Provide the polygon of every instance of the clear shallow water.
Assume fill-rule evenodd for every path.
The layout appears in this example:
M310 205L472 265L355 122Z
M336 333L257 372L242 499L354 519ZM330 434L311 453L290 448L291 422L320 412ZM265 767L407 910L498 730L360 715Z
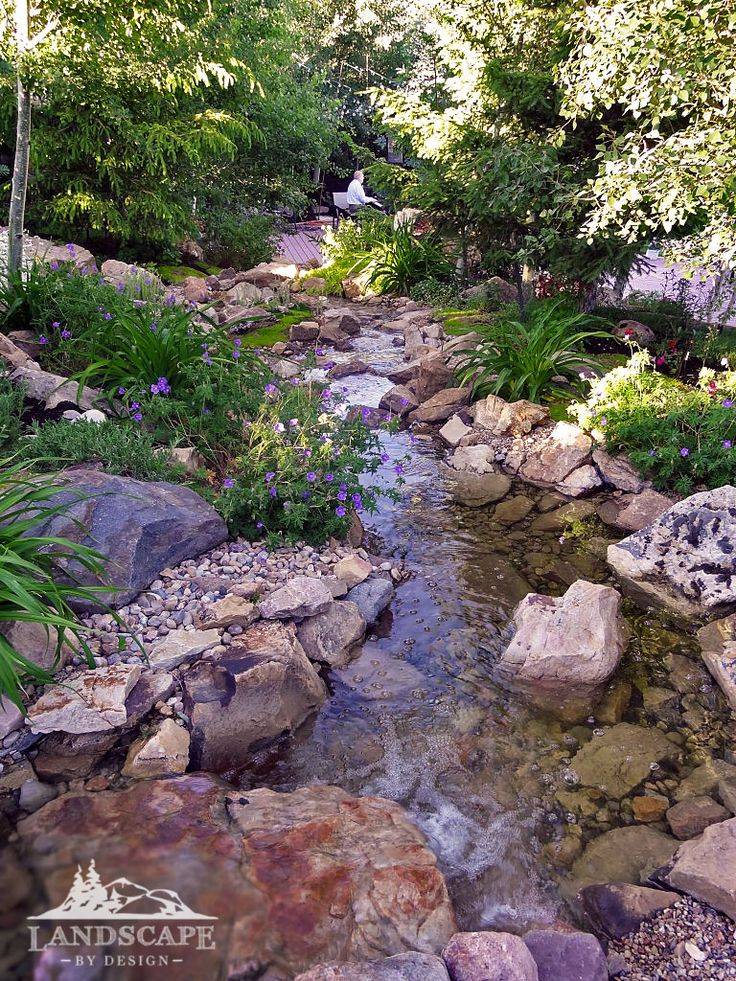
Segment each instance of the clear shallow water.
M348 667L325 674L332 695L319 714L288 740L265 751L241 781L286 791L311 783L334 783L356 794L385 796L401 803L427 835L448 883L462 929L507 928L517 932L567 915L542 854L543 842L565 834L564 817L550 799L556 786L562 786L573 748L561 725L542 719L497 688L491 680L491 664L502 648L509 617L519 599L532 589L559 594L576 577L603 578L606 566L571 542L560 544L557 534L531 535L527 521L509 532L493 525L490 508L472 510L452 503L442 472L442 452L432 440L412 442L408 432L383 437L392 461L412 452L400 503L385 502L365 523L374 553L402 558L411 577L399 586L394 602ZM358 357L383 369L402 362L403 351L392 346L392 335L364 331L351 353L332 356L335 361ZM391 383L374 375L351 376L338 383L349 403L375 406ZM657 619L642 618L635 647L656 647ZM663 646L689 649L689 640L669 633ZM387 486L396 479L391 462L379 474Z

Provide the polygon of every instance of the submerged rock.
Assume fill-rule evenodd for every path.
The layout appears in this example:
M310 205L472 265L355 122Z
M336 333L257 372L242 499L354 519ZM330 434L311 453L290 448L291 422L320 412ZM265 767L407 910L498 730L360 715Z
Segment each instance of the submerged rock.
M571 768L576 774L581 784L585 786L603 788L608 797L618 799L628 794L652 774L652 767L656 768L663 763L672 763L678 758L679 750L658 728L649 729L628 723L622 722L594 738L580 749L571 762Z
M497 666L497 678L513 690L520 692L535 705L570 721L576 721L589 714L591 706L601 697L606 683L618 665L628 640L626 624L620 613L621 596L612 588L579 580L560 598L531 593L522 600L514 614L515 633Z
M667 820L673 834L680 840L691 839L701 834L710 825L724 821L730 817L729 811L708 796L699 796L680 801L666 811Z
M575 861L572 867L570 880L563 884L564 895L571 896L586 886L609 882L640 884L657 869L667 864L677 849L678 843L676 839L645 825L618 828L600 835L588 844L580 858Z
M728 485L715 490L696 494L674 505L647 527L608 548L608 561L625 585L638 600L663 605L685 616L726 613L736 605L736 564L733 557L736 544L736 487Z
M294 730L326 700L326 689L294 634L294 628L262 620L234 639L226 653L215 660L201 660L183 675L184 705L192 727L192 760L197 767L218 772L241 766L250 758L253 748L272 740L284 732Z
M455 923L445 883L424 837L399 805L376 797L355 798L337 787L313 786L286 793L232 790L213 776L201 774L136 782L126 790L66 793L19 823L19 832L25 867L35 875L44 893L34 911L56 906L65 899L79 863L85 866L94 856L103 884L122 877L151 889L172 890L197 912L217 918L214 949L187 948L187 973L194 978L271 974L285 979L331 959L374 960L404 951L437 952L453 933ZM160 967L136 967L136 976L145 979L160 975ZM151 949L132 946L129 952L142 955Z

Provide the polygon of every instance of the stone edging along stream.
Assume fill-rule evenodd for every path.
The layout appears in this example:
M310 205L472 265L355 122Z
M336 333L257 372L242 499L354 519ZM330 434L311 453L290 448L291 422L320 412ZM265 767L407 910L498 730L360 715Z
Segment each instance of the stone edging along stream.
M13 931L31 911L63 901L77 865L96 859L105 881L120 876L174 890L228 925L218 952L194 951L190 968L210 973L215 963L233 976L291 977L330 957L337 942L345 959L360 962L353 974L310 969L307 978L375 976L364 962L405 950L416 952L404 961L385 962L375 977L477 977L489 960L516 966L519 977L543 977L545 955L586 964L589 978L608 976L598 942L588 935L544 931L540 939L491 932L457 935L445 884L421 835L397 804L314 788L279 795L266 790L236 792L211 775L182 775L193 768L228 773L241 759L312 714L328 697L319 665L341 665L392 597L403 570L352 547L280 550L266 557L258 546L237 542L216 545L200 558L180 557L122 611L140 628L149 657L147 665L132 649L118 653L115 624L103 615L91 615L99 640L96 671L81 673L72 662L62 687L42 696L32 707L27 727L6 708L0 720L4 758L0 783L6 819L18 828L5 851ZM428 312L406 304L382 325L404 345L407 366L392 372L397 386L382 404L413 422L418 435L439 432L450 449L447 476L458 499L472 506L495 506L512 526L527 504L508 495L517 477L541 489L540 518L551 524L595 512L632 536L640 563L666 539L636 529L667 513L671 504L641 485L631 468L595 449L589 437L564 424L551 425L537 407L488 400L470 410L465 391L452 388L445 361L455 356ZM734 870L728 801L736 766L720 759L691 774L693 791L725 810L725 820L711 809L705 830L683 844L643 821L608 833L649 832L644 864L630 873L644 877L676 856L667 882L735 916L724 873ZM566 679L605 699L607 682L625 643L616 590L590 583L579 597L571 588L563 601L529 605L517 614L517 638L564 623L552 648L575 655L574 627L584 609L601 643L589 676ZM667 741L636 756L640 731L619 719L607 733L612 752L636 755L624 782L655 755L665 766L678 747ZM540 673L527 656L510 657L506 681L532 695ZM339 307L316 324L321 341L345 348L351 344ZM600 765L595 742L582 746L573 763L584 782L588 764L597 780ZM626 899L630 928L636 927L634 909L656 909L650 888ZM361 325L383 321L382 308L359 305L349 311ZM717 612L723 601L723 587L707 582L697 594ZM707 530L691 552L711 540L705 520L719 502L697 501L697 522ZM663 597L683 593L681 580L665 571L657 588ZM714 849L727 861L704 888L702 874ZM698 827L699 814L681 814L679 828ZM659 788L636 798L663 805ZM59 949L43 953L47 966L59 963ZM586 496L606 483L609 489L595 503Z

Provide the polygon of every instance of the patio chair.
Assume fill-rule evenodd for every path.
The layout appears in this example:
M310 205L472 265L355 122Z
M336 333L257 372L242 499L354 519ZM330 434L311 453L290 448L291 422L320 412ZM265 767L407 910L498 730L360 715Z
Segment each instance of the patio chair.
M333 229L337 229L341 218L350 216L347 201L347 192L332 192L333 205L332 208L332 221Z

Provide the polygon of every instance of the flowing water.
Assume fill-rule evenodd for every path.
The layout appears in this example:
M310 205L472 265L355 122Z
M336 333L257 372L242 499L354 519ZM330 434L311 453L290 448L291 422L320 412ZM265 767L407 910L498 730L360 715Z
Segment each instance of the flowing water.
M472 510L453 503L441 468L442 449L433 441L400 433L383 437L391 460L379 474L386 486L397 480L392 463L410 452L400 503L386 502L364 522L376 553L402 559L411 577L398 587L394 602L348 667L326 674L331 696L321 712L290 739L266 751L241 778L244 786L258 785L286 791L311 783L334 783L356 794L385 796L403 804L426 834L445 874L462 929L505 928L515 932L565 916L555 877L545 857L545 844L570 833L565 814L552 797L582 736L538 715L491 683L491 665L502 649L510 615L518 601L531 589L559 595L575 577L605 580L605 563L576 539L560 541L559 532L533 535L528 526L539 511L509 531L492 523L492 507ZM668 629L661 618L638 616L630 668L656 670L665 650L693 654L691 638ZM382 370L402 362L403 350L392 346L392 336L369 330L356 339L353 354ZM348 403L375 406L391 382L371 374L349 377L340 383ZM526 486L512 490L542 497Z

